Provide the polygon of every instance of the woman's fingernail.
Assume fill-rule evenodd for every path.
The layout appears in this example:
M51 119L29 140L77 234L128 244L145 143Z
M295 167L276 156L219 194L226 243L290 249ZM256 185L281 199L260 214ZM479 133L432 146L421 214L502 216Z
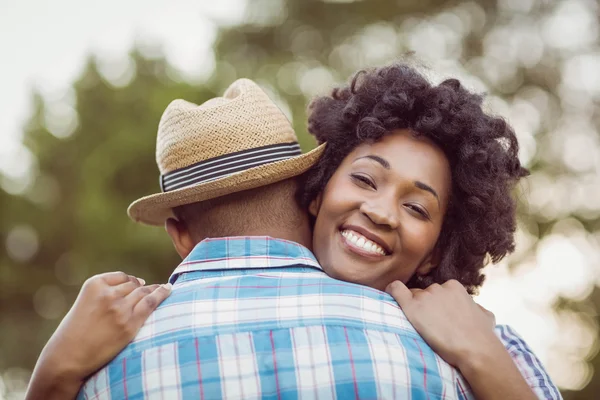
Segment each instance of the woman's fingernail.
M136 278L141 285L144 286L146 283L144 279L140 278Z
M172 289L172 284L170 283L165 283L167 284L163 284L162 287L169 291Z

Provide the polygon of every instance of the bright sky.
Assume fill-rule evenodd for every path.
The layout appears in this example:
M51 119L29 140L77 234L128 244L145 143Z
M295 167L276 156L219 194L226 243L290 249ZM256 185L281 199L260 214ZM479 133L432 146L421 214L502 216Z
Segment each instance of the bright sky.
M0 68L0 170L15 180L26 175L29 155L20 145L20 128L30 113L29 103L31 90L36 87L49 97L61 96L80 72L87 55L94 52L104 59L119 59L139 40L162 46L169 61L190 78L211 70L213 63L210 50L215 33L215 26L211 18L221 21L235 21L243 15L243 0L105 0L101 2L74 0L22 0L16 1L0 0L0 53L2 57ZM559 331L584 341L587 332L560 329L566 323L553 316L548 305L553 296L575 286L568 280L556 278L552 287L536 285L535 282L548 277L566 275L553 273L559 264L553 261L556 246L547 246L548 252L538 255L538 268L521 268L517 278L510 275L506 267L501 266L492 269L480 297L481 303L494 311L499 322L512 324L523 335L548 366L563 364L552 351L554 344L560 340ZM583 270L590 267L576 246L563 239L557 242L573 255ZM558 375L565 373L581 376L586 372L556 368L549 368Z
M2 60L0 67L0 151L0 170L14 178L22 177L26 173L28 156L19 144L21 126L30 114L29 101L32 88L36 87L48 96L60 96L81 70L87 55L91 53L100 54L103 59L118 58L126 53L137 40L162 46L170 62L192 77L213 68L210 50L215 33L215 26L211 19L219 21L234 21L243 14L243 0L196 1L192 0L105 0L101 2L70 0L22 0L16 1L0 0L0 52Z

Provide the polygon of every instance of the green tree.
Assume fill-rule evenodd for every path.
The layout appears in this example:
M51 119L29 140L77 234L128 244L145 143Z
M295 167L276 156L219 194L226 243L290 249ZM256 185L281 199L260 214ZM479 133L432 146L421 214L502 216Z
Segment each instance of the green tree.
M165 282L178 259L163 230L142 227L127 219L126 210L130 202L140 196L159 190L154 153L156 133L159 119L169 102L177 97L201 103L216 94L208 89L174 81L175 74L162 58L154 59L144 58L137 50L130 54L133 78L125 87L114 87L99 72L96 60L91 58L81 77L74 85L75 101L74 108L79 121L75 130L67 137L57 138L50 132L46 117L51 106L36 94L34 114L25 129L24 143L36 158L35 181L22 197L0 193L2 237L11 243L13 254L37 241L38 249L32 257L19 260L7 258L11 251L1 257L3 290L0 294L3 344L0 356L0 370L16 366L32 368L41 348L76 295L81 284L86 277L105 271L121 270L144 277L149 282ZM8 343L21 344L17 346L4 346ZM51 319L39 318L40 313ZM34 236L25 234L32 230Z

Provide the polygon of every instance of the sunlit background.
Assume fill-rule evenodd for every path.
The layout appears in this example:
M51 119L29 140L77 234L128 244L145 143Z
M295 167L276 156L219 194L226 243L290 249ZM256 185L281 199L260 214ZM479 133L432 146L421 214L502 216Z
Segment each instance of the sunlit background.
M356 1L294 0L128 0L80 1L4 0L0 2L0 366L0 399L21 399L38 353L73 301L83 280L94 273L121 269L153 281L165 281L178 260L163 230L137 226L128 220L124 210L133 199L158 190L154 151L157 123L164 108L175 97L200 103L215 95L238 77L251 77L265 87L293 122L305 151L315 144L306 131L305 105L312 96L325 93L360 68L385 64L411 50L431 67L431 77L459 76L469 88L488 93L487 108L509 120L519 136L521 160L533 173L519 188L520 206L516 253L499 265L487 268L487 278L478 300L496 314L498 322L512 324L538 354L567 399L594 399L600 391L599 325L600 284L600 85L599 4L591 0L499 0L495 1L373 0Z

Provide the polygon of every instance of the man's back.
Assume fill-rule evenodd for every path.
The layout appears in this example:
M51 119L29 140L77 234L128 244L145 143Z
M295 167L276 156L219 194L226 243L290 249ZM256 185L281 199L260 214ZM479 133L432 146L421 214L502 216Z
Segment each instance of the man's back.
M150 317L133 342L108 365L87 381L79 398L180 398L227 399L275 398L439 398L448 399L469 397L468 388L457 371L438 357L415 331L391 297L377 290L332 279L323 273L311 253L295 243L267 238L229 238L201 242L170 278L174 284L173 293Z

